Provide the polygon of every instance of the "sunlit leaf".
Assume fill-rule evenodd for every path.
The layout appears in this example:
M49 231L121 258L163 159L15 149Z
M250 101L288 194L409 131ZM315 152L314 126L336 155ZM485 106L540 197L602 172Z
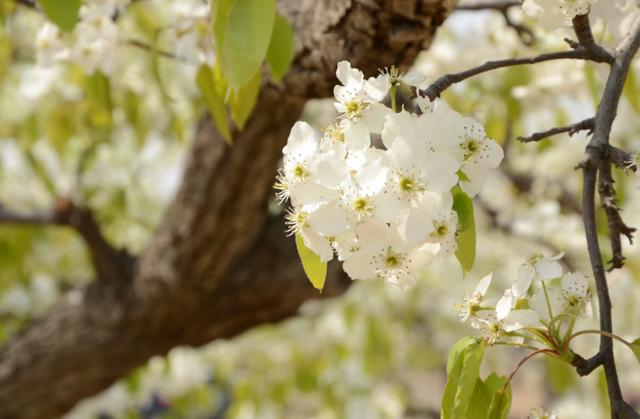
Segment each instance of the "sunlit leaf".
M487 417L490 419L507 419L510 410L511 404L511 387L509 384L506 388L502 389L502 388L494 393L489 409Z
M475 339L464 338L457 343L452 349L449 360L447 383L443 395L441 409L441 415L442 419L455 419L464 417L473 394L476 382L478 378L480 366L484 355L484 343Z
M218 130L225 140L230 144L232 143L231 133L226 109L224 103L224 98L220 96L215 87L212 69L207 64L202 64L198 70L196 78L197 85L205 100L209 111L215 123Z
M249 82L254 78L266 56L273 28L275 17L275 0L235 0L228 10L228 17L224 30L224 13L229 6L228 2L222 2L214 7L214 37L216 41L217 57L220 61L221 67L230 86L234 90Z
M65 31L72 31L76 24L78 19L78 14L82 1L83 0L37 0L48 19Z
M261 85L262 77L261 73L258 71L252 79L237 90L231 93L228 102L231 114L233 120L240 130L243 129L256 104L259 94Z
M316 254L305 245L304 240L300 234L296 234L296 238L295 238L298 254L302 263L304 271L310 281L315 288L322 291L325 283L327 270L327 263L320 260L320 256Z
M282 16L277 14L274 21L273 30L267 54L267 61L272 77L276 81L280 81L288 70L295 56L294 32L288 21Z
M494 373L492 373L484 380L479 378L477 379L473 394L469 404L465 415L465 419L491 419L488 415L492 399L494 394L503 388L507 381L507 377L498 376Z
M456 236L457 248L455 254L464 271L467 272L471 270L475 262L476 248L476 230L474 218L473 202L457 185L452 191L454 201L453 208L458 215L458 219L459 229Z

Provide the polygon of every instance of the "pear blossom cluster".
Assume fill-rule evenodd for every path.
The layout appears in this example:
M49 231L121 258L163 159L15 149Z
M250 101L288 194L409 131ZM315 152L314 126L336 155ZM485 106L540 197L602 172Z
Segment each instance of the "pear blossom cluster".
M88 75L99 70L106 74L113 74L117 60L117 47L120 40L120 32L113 18L127 6L130 0L86 0L79 12L79 21L71 34L64 34L54 23L46 22L39 31L35 41L37 62L40 66L49 67L63 61L71 61L80 65Z
M503 149L487 135L479 123L452 110L443 101L415 100L415 109L393 108L396 102L388 98L401 86L417 88L422 78L410 74L402 76L393 68L374 78L365 79L363 73L342 60L338 65L336 76L342 84L334 87L335 107L339 115L335 123L318 132L305 122L297 122L293 127L283 152L283 166L276 181L277 196L281 202L289 201L290 207L287 212L288 232L302 237L306 246L327 262L336 256L351 279L381 278L387 283L403 288L412 285L421 269L436 259L447 258L455 252L458 217L453 208L452 189L457 186L470 196L476 195L493 169L497 168L503 157Z
M455 305L459 318L481 332L486 342L491 345L501 342L509 342L522 343L525 338L547 333L549 328L558 329L562 323L570 322L565 332L570 332L576 319L593 314L590 304L593 293L587 277L579 272L564 273L561 265L558 261L561 256L545 257L539 254L534 254L519 268L517 276L514 282L497 301L486 297L493 277L489 274L481 279L471 294L464 295L462 302Z

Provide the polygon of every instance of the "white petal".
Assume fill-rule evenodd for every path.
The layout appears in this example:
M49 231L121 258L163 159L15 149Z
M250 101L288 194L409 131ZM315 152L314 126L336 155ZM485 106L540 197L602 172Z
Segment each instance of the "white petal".
M361 85L364 81L364 75L360 70L352 68L350 62L346 61L340 61L337 66L336 75L339 81L345 86L354 86Z
M361 121L371 133L375 134L379 134L382 132L385 122L385 118L389 115L393 114L393 111L389 108L380 103L370 103L367 107L363 112L362 116Z
M492 273L489 273L489 274L483 277L479 282L476 287L474 291L474 294L479 294L483 296L486 295L487 292L492 280Z
M363 124L349 122L348 120L347 125L344 130L345 142L348 150L358 150L358 151L367 149L370 145L371 141L369 132Z
M319 235L314 232L308 228L303 228L301 232L302 237L306 246L315 253L319 255L322 261L327 262L333 259L333 250L329 242L326 238Z
M504 294L500 299L496 305L495 309L496 313L497 320L502 320L506 318L509 314L512 308L513 304L513 296L510 290L506 290Z
M399 217L398 230L401 238L409 245L414 245L422 242L423 244L425 240L433 230L433 221L431 217L420 208L411 207Z
M382 101L388 93L391 86L388 75L381 74L374 78L369 78L365 83L364 88L366 92L373 100L378 101Z
M557 262L546 258L542 258L535 263L535 268L541 279L545 280L557 278L562 276L562 266Z
M318 147L319 137L313 128L307 123L302 121L298 121L294 125L291 130L287 143L283 150L283 154L305 159L315 153Z
M351 279L360 279L365 280L374 278L376 275L375 267L373 261L372 255L365 252L355 252L343 262L343 269Z
M349 226L348 219L348 214L345 208L340 205L338 200L320 205L317 209L308 215L308 223L313 230L325 236L335 236L347 230Z
M349 176L349 170L343 158L334 152L327 152L320 155L315 158L311 166L311 170L313 174L313 180L322 185L331 188L335 188Z
M443 193L449 191L458 181L457 171L459 170L460 164L453 156L447 153L432 153L425 159L424 175L424 179L428 189L435 192L439 192Z

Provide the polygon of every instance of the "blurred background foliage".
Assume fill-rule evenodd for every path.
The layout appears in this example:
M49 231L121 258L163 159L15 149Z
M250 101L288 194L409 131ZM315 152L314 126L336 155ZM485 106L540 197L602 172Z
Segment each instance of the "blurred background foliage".
M567 268L589 273L581 221L572 204L580 194L580 179L573 170L584 150L585 134L555 137L533 144L519 144L514 137L591 117L603 85L604 68L580 62L555 62L531 67L515 67L483 75L451 88L444 97L452 107L483 122L489 134L504 146L508 153L501 172L492 177L475 204L479 227L478 263L465 279L455 261L435 265L410 291L402 292L374 282L356 283L344 297L327 303L310 302L303 307L299 317L276 325L265 325L230 341L218 341L201 348L176 348L164 357L157 357L99 395L80 403L67 418L430 418L438 415L447 351L455 340L472 331L459 324L451 306L489 270L505 285L514 279L518 267L532 252L565 253ZM207 52L208 18L199 14L201 3L154 0L136 3L117 23L129 41L120 48L115 70L108 76L100 72L88 75L75 63L44 68L35 65L34 37L44 19L36 13L14 9L13 1L0 0L0 9L6 17L0 25L0 202L20 210L50 209L61 195L93 209L110 242L138 253L147 243L180 179L183 156L206 105L196 83L198 55ZM85 284L93 274L82 240L65 228L0 225L0 342L7 339L44 314L60 294ZM448 72L462 70L493 58L519 56L564 48L562 38L570 33L535 31L537 43L527 48L496 12L455 12L441 29L432 47L421 55L415 66L432 80ZM563 363L538 359L527 365L514 381L513 418L522 418L535 405L555 409L562 419L603 418L603 376L596 374L580 379ZM610 276L615 326L621 336L635 336L640 328L640 250L626 244L627 265ZM613 143L637 152L640 67L635 62L614 129ZM637 179L619 171L616 176L620 201L629 225L640 225L640 199ZM640 375L629 369L637 367L632 353L617 351L624 391L631 403L640 401ZM484 367L507 375L523 355L518 349L492 348ZM319 129L333 118L331 100L310 101L303 117ZM595 338L585 338L576 344L588 356L597 347ZM615 40L603 27L595 27L596 35L608 46ZM514 9L512 18L527 21ZM603 251L608 251L603 233Z

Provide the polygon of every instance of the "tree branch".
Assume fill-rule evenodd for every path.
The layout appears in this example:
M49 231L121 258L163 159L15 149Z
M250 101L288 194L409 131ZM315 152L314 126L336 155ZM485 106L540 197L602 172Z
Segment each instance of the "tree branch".
M609 138L612 125L617 113L618 105L631 60L640 46L640 18L634 23L632 31L616 51L615 56L595 118L595 127L594 134L586 149L586 155L580 166L583 172L583 220L584 224L589 256L595 280L599 303L600 321L601 330L612 333L611 302L599 245L595 217L595 192L597 175L604 161L605 167L609 167L607 152L609 145ZM612 339L603 335L600 339L600 348L594 359L600 359L605 371L608 392L612 409L612 417L623 418L636 418L640 416L624 402L619 383L613 351ZM589 42L587 35L577 33L579 40ZM608 174L605 170L605 183ZM588 360L588 364L596 364Z
M632 245L633 241L633 233L637 230L626 225L621 216L614 187L614 181L611 169L611 163L609 159L605 157L600 164L598 182L598 190L600 197L600 201L605 211L608 225L608 232L611 245L612 255L612 259L608 262L610 265L608 271L613 271L614 269L621 268L624 264L624 257L622 253L621 237L624 235Z
M588 130L591 134L594 129L594 118L589 118L567 126L553 128L546 131L535 133L527 137L518 137L518 140L525 143L530 142L535 142L549 137L555 135L563 133L567 133L571 136L583 130Z
M529 65L542 62L566 59L572 59L585 60L594 58L589 55L587 48L578 47L572 50L549 53L531 57L517 58L489 61L481 65L462 72L450 74L441 77L424 90L420 91L421 96L435 100L441 93L452 85L460 82L477 75L497 69L502 68L520 65Z
M77 207L70 201L60 198L52 211L48 211L29 213L23 213L11 210L0 203L0 223L22 225L41 225L66 226L75 229L84 240L88 248L98 279L116 285L131 280L133 272L134 258L125 251L117 249L110 245L104 237L90 209Z

